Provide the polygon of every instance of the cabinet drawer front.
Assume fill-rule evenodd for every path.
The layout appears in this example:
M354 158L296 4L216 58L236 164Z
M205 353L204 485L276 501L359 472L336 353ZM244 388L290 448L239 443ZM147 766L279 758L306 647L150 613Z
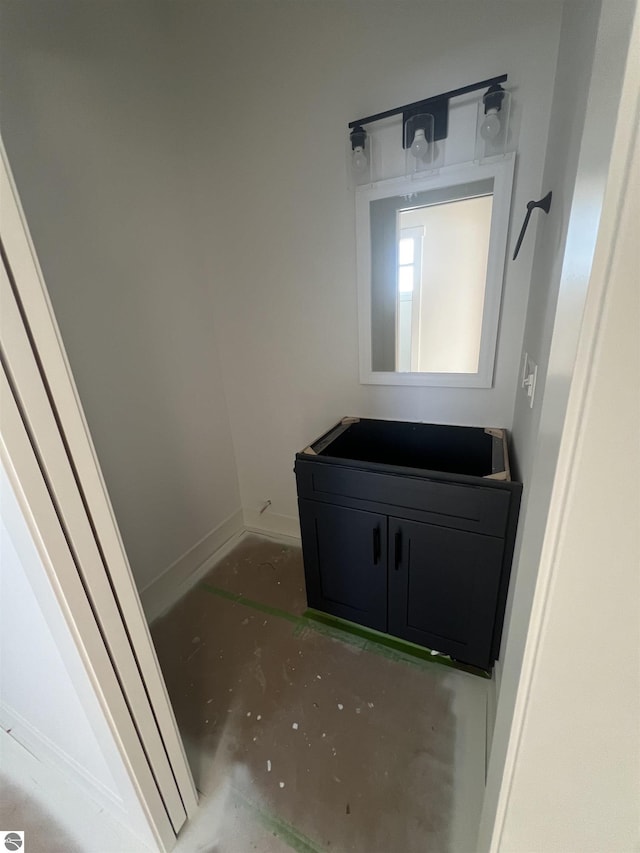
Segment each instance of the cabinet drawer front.
M370 472L334 465L298 462L297 467L299 495L313 499L330 501L340 497L364 501L377 505L387 505L395 515L399 510L418 511L425 514L424 519L436 523L494 536L504 536L509 511L510 493L505 490L425 479L418 477Z

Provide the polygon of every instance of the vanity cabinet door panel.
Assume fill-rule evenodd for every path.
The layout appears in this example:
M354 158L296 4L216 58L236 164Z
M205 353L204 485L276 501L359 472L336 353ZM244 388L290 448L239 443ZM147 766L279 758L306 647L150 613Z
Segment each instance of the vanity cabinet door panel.
M383 515L300 499L299 504L308 602L309 606L381 631L387 631L387 516Z
M492 666L491 646L500 581L504 544L502 539L428 524L391 518L389 524L389 633L448 654L464 662L486 668Z

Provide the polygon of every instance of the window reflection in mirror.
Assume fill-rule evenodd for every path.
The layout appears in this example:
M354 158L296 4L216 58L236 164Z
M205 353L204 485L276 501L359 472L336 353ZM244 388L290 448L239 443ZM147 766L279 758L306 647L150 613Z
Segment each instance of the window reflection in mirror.
M373 371L455 374L478 373L479 365L493 201L493 178L473 183L371 201L370 209L372 264L371 293L371 363Z

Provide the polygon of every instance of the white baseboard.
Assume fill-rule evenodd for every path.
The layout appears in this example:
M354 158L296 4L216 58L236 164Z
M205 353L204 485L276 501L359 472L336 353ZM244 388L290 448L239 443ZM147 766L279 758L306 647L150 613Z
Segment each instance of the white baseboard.
M221 559L237 544L244 532L242 508L237 511L214 529L171 565L159 576L139 593L147 621L151 623L168 610L187 592Z
M237 511L201 540L141 591L140 596L147 621L151 623L165 613L240 542L245 533L251 532L299 545L300 541L300 528L298 518L267 512L261 514L256 510L245 509Z
M247 531L291 540L295 540L298 545L300 541L300 527L298 517L285 516L273 513L268 510L261 514L260 511L244 508L243 512L244 522L244 526Z
M10 706L0 700L0 726L8 736L12 738L39 761L63 774L66 779L70 779L103 808L127 824L128 818L125 807L119 795L108 787L29 722Z

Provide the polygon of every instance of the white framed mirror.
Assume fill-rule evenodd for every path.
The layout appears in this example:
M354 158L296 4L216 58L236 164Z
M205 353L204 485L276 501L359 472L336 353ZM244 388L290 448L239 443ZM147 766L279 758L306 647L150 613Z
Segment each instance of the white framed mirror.
M356 219L360 360L360 381L364 384L409 385L488 388L492 385L501 303L515 155L509 155L495 161L451 166L427 177L390 179L356 189Z

